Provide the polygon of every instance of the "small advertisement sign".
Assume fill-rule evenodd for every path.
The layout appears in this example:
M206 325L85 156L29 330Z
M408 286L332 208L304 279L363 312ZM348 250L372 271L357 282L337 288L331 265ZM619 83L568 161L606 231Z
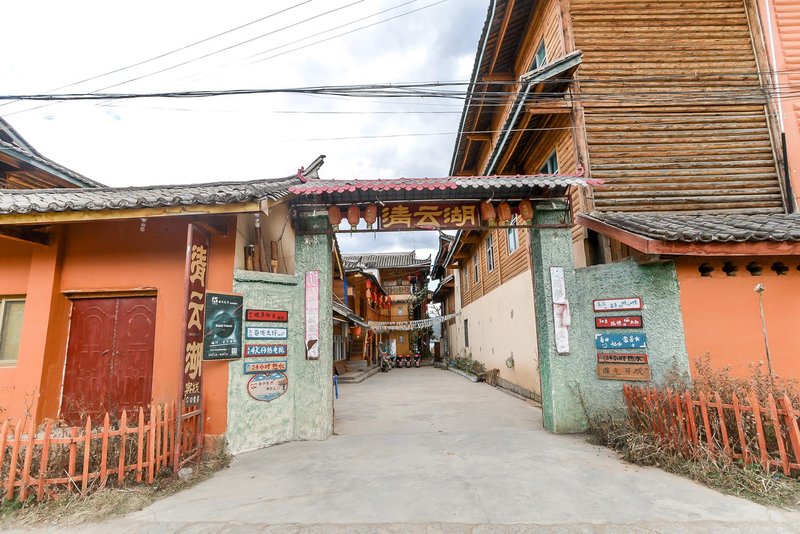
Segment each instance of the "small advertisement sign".
M269 402L283 395L288 390L288 377L282 372L277 372L262 373L256 374L248 381L247 388L248 393L253 399L265 402Z
M645 333L641 332L627 334L615 333L599 333L595 335L597 349L640 349L647 348L647 337Z
M253 322L288 322L288 311L276 310L247 309L246 312L246 320Z
M613 329L617 328L621 329L634 328L643 328L643 320L641 315L633 315L631 316L603 317L595 317L595 327L601 329Z
M597 363L617 363L640 364L648 364L648 354L615 353L613 354L601 353L597 355Z
M206 293L205 308L205 321L203 355L203 360L225 360L238 359L242 357L242 319L243 295L212 293Z
M246 329L246 339L277 340L281 340L288 339L288 328L284 327L258 327L248 326Z
M651 381L651 370L650 365L617 363L597 363L597 376L599 379L610 380L636 381Z
M597 299L593 301L593 310L596 312L611 312L616 311L639 310L643 309L643 302L641 297L628 297L625 298Z
M276 360L272 361L244 361L244 374L254 374L276 372L282 372L287 370L287 360Z
M271 356L284 356L288 354L288 345L284 344L270 344L248 343L245 346L245 356L248 357Z

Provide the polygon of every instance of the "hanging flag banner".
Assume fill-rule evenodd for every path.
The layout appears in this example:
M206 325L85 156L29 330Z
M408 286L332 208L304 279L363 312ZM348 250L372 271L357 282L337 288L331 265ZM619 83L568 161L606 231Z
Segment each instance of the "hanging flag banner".
M239 359L242 355L242 319L243 295L207 293L205 301L205 326L203 350L203 360L222 360Z
M436 324L447 321L455 317L458 314L450 314L448 315L412 321L398 322L376 322L370 321L368 324L370 329L377 333L380 333L392 331L406 331L430 327Z
M427 203L399 203L383 207L380 214L380 228L386 230L442 229L464 229L477 228L481 227L479 204L449 204Z
M320 337L320 271L307 271L305 277L305 329L306 359L313 360L319 359L320 355L319 339Z

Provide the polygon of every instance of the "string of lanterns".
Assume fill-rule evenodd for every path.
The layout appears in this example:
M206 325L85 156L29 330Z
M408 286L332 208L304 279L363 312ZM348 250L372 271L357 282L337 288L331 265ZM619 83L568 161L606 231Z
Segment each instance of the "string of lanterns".
M390 309L392 304L392 300L390 296L386 294L379 294L377 288L373 288L372 280L366 280L366 289L365 294L367 301L380 308L385 309Z

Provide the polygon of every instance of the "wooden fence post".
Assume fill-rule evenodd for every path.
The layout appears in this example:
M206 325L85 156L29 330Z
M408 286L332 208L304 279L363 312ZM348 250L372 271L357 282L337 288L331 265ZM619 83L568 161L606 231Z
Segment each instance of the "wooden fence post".
M119 429L119 436L120 440L117 479L117 485L120 486L123 484L124 477L127 463L126 462L127 428L127 411L123 410L120 420Z
M143 476L143 466L144 444L144 415L143 408L139 407L138 424L138 437L137 444L138 442L137 455L137 473L136 478L137 482L142 482Z
M775 433L781 465L786 476L790 475L790 468L780 422L774 397L771 392L768 395L768 406L770 417L772 420L773 426Z
M25 454L22 473L21 474L21 478L20 501L24 502L27 498L28 489L30 484L30 472L35 442L35 429L33 423L28 433L28 437Z
M87 492L89 476L91 441L92 436L91 427L91 417L89 416L85 425L84 448L82 475L81 493L85 496Z
M749 465L750 459L749 448L744 431L742 420L740 404L737 393L733 395L732 401L737 428L738 438L740 443L740 447L742 451L742 459L746 465Z
M10 459L9 474L6 491L6 500L13 500L16 482L16 475L18 458L21 436L22 423L19 420L15 426L14 437Z
M102 439L101 461L100 470L100 489L105 488L108 476L107 467L108 445L109 441L110 419L108 412L104 416Z
M719 393L715 391L714 395L720 424L720 430L723 442L723 449L726 455L731 456L731 449L727 429L722 399Z
M800 464L800 430L798 427L797 415L794 410L794 408L788 396L785 393L781 401L784 412L784 416L790 439L790 442L792 446L794 459L795 463Z
M47 470L49 461L49 456L51 436L52 422L49 418L45 425L40 463L38 486L37 487L37 500L41 501L43 499L46 481Z
M761 416L761 409L758 397L755 391L751 391L751 406L755 421L758 442L760 451L761 461L766 472L769 472L770 464L768 452L766 446L766 442L764 434L763 423Z
M694 411L694 405L690 394L687 390L684 394L685 405L687 421L688 421L688 428L692 442L696 445L698 444L698 436Z
M710 425L709 418L705 396L704 392L701 391L699 394L701 412L704 428L706 435L706 440L709 448L713 452L714 448L713 439L713 433Z
M154 480L155 466L155 438L156 406L151 404L150 415L150 421L148 427L149 436L148 437L148 468L147 483L152 484Z
M73 491L75 472L77 457L78 427L72 426L70 432L69 460L68 467L68 477L69 479L68 488L69 493Z

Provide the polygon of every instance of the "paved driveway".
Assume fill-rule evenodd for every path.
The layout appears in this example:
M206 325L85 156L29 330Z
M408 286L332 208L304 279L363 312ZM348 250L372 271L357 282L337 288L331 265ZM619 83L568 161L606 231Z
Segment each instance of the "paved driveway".
M188 490L165 499L112 524L84 528L80 531L130 531L250 532L258 530L326 532L430 532L609 531L643 532L728 531L794 531L798 516L720 494L692 482L655 469L634 467L620 462L612 452L587 444L581 436L554 436L542 430L541 409L483 384L474 384L453 373L432 368L398 369L376 376L363 383L343 386L336 410L336 436L324 442L291 443L237 456L230 468Z

